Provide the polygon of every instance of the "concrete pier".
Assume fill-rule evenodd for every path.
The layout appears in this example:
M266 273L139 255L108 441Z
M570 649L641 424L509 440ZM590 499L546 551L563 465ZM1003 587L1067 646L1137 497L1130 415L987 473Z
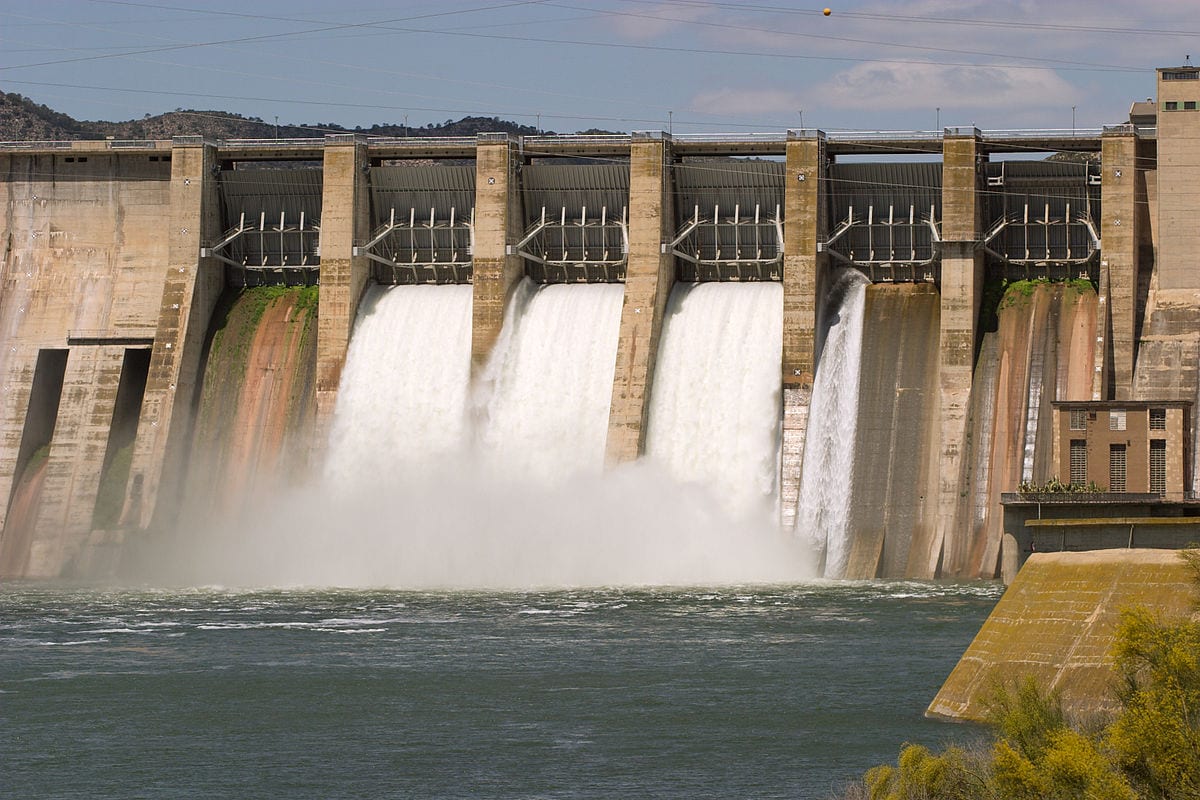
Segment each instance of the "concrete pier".
M149 527L156 519L161 494L166 518L173 514L191 428L190 412L196 390L205 338L212 313L224 286L223 268L214 260L200 257L200 247L221 237L216 181L219 162L214 144L190 137L176 141L172 151L166 273L163 277L148 378L134 451L124 517L138 527Z
M979 245L981 238L981 205L979 191L980 131L972 129L965 131L957 129L945 133L943 150L942 241L938 376L940 388L940 426L934 426L937 444L930 452L938 452L936 520L926 524L928 536L915 535L909 564L918 576L935 576L944 546L966 522L957 518L961 508L960 497L963 478L963 455L971 390L980 299L983 285L984 257Z
M335 406L343 367L360 300L368 282L369 262L366 257L353 255L355 244L366 242L369 232L369 202L367 178L369 167L365 137L351 135L332 135L327 137L323 154L324 163L320 239L320 295L318 319L316 397L317 418L314 447L319 450L325 442Z
M1145 191L1137 168L1138 142L1132 128L1105 131L1102 141L1102 207L1105 212L1101 222L1100 234L1102 243L1101 282L1107 286L1107 314L1110 321L1111 385L1103 387L1101 399L1129 399L1132 395L1136 337L1135 324L1140 252L1139 243L1139 226L1145 215Z
M827 157L824 133L817 131L789 131L786 149L783 288L784 292L784 326L782 358L782 391L783 413L780 498L781 524L786 531L794 527L816 360L816 331L819 313L818 302L823 295L828 271L828 256L820 247L828 230L828 224L825 201Z
M480 134L476 151L476 185L473 264L472 351L473 370L478 370L485 364L502 329L506 304L513 285L522 277L522 260L511 248L520 240L522 216L521 212L518 169L521 158L517 142L507 134Z
M670 137L663 134L634 134L630 147L630 199L629 254L620 326L606 449L606 461L611 465L635 460L645 449L649 403L649 390L652 384L664 313L675 278L674 258L664 245L672 239L674 222L671 172L672 154Z

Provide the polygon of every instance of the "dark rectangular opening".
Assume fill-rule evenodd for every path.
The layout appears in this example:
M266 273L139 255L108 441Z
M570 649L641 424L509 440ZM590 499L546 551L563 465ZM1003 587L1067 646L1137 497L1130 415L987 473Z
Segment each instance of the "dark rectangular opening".
M147 382L151 351L147 348L126 349L113 414L93 515L93 528L112 528L120 522L144 394Z
M0 543L0 575L23 575L28 559L41 481L47 463L63 389L68 353L65 349L43 349L39 353L35 368L28 406L9 496L7 500L4 536ZM18 497L22 501L15 508L13 503Z

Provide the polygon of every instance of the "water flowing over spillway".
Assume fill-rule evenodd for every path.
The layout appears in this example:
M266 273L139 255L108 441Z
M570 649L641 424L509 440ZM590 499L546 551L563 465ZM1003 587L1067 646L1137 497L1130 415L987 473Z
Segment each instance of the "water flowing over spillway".
M186 538L180 581L227 585L387 586L409 588L524 588L550 586L687 585L793 581L812 576L806 548L780 532L770 513L735 521L721 502L735 491L745 504L767 506L774 484L778 442L782 306L780 285L711 286L720 302L698 311L709 332L696 343L687 326L676 326L676 360L668 353L663 374L677 385L675 415L699 403L709 425L678 432L708 446L680 457L700 460L718 489L683 485L659 465L644 462L603 470L624 287L620 285L536 285L523 280L513 292L491 360L472 382L470 364L471 286L375 288L365 298L347 355L322 483L294 491L284 503L266 504L235 527ZM716 361L689 365L680 355L713 355Z
M518 286L511 301L504 329L478 389L477 434L483 452L501 468L515 469L547 482L576 471L599 472L603 466L624 286L620 284L563 285L537 286L527 279Z
M347 482L363 476L380 475L450 453L461 447L467 432L472 300L471 285L418 286L373 287L364 299L349 349L331 435L325 475L336 482Z
M705 283L676 285L670 298L655 371L646 449L648 456L661 464L679 481L707 485L717 494L728 511L739 516L766 507L775 497L781 419L782 285L775 283Z
M823 554L825 577L840 577L844 572L848 550L848 532L858 408L859 375L866 287L866 278L855 270L846 270L837 280L830 298L832 317L829 321L819 362L812 396L796 519L796 532L812 544L815 552Z

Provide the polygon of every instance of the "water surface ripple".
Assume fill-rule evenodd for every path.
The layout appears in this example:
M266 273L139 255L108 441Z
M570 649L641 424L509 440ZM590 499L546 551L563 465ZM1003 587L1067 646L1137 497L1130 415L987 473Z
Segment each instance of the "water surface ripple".
M514 593L358 591L110 591L12 584L0 588L0 727L4 737L0 796L56 798L268 797L315 798L615 798L641 797L818 798L875 763L892 760L904 740L931 743L970 735L970 729L925 721L922 712L1000 594L993 584L828 583L809 586Z

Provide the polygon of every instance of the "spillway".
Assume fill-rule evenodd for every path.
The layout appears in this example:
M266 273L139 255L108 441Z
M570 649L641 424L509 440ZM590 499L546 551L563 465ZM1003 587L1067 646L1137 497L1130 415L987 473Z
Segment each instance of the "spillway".
M850 540L844 577L858 579L916 577L932 577L932 569L926 568L933 530L931 514L935 494L937 458L934 439L939 408L937 362L939 323L939 295L931 284L876 284L867 288L864 313L867 324L863 337L852 487L854 499L850 514Z
M348 352L332 428L325 470L327 478L344 484L363 478L373 480L460 450L468 433L472 293L470 285L372 286L363 301Z
M771 506L776 495L781 419L782 286L775 283L702 283L676 285L670 297L654 376L646 448L647 456L663 465L676 480L706 485L733 515L742 515Z
M995 329L984 334L975 373L968 422L970 451L965 453L964 496L957 512L956 536L946 538L942 574L955 577L992 578L998 575L1003 526L999 503L1001 493L1015 491L1023 479L1041 483L1053 476L1052 452L1051 402L1089 400L1095 352L1094 332L1099 300L1093 289L1076 284L1058 285L1020 283L1011 286L998 304Z
M824 341L817 367L809 414L810 423L806 439L796 516L796 532L822 557L824 577L841 577L845 569L849 543L848 532L858 408L859 374L867 280L861 273L849 268L839 275L830 294Z
M215 315L201 388L183 506L185 517L206 516L215 511L234 513L274 481L301 476L307 458L315 381L317 292L315 288L258 287L228 294Z
M515 469L548 483L577 471L599 472L603 466L623 292L622 284L556 285L539 286L526 279L515 290L500 339L484 373L476 397L477 438L482 453L501 469Z

